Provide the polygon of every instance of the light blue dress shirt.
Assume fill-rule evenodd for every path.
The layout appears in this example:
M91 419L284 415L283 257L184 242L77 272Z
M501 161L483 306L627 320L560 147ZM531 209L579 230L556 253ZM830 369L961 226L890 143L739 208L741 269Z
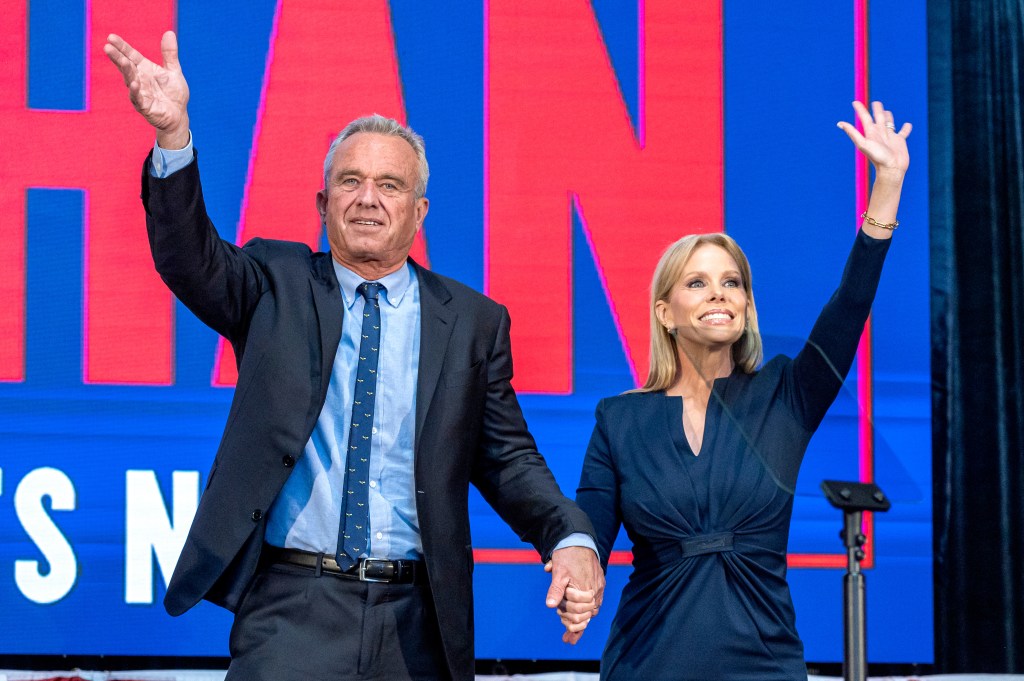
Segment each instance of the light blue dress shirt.
M419 284L412 266L408 264L378 281L386 288L381 294L381 340L377 371L376 399L371 436L370 478L369 483L370 531L369 557L381 558L422 558L422 548L415 502L414 474L415 399L419 360L420 330ZM305 450L269 512L266 539L271 544L333 555L336 550L345 478L350 422L365 299L355 291L364 279L334 261L345 309L341 339L334 362L326 400Z
M420 345L420 290L414 268L408 264L378 281L387 289L381 296L382 335L371 456L369 556L377 558L423 558L415 501L414 464L415 421L415 401ZM333 260L345 307L341 340L336 354L326 400L308 443L268 514L266 541L273 545L334 555L337 545L348 438L352 398L364 300L355 290L365 280ZM153 176L163 178L189 165L194 158L191 134L186 148L166 151L155 144L150 171ZM576 532L561 540L554 549L585 545L598 553L592 537Z

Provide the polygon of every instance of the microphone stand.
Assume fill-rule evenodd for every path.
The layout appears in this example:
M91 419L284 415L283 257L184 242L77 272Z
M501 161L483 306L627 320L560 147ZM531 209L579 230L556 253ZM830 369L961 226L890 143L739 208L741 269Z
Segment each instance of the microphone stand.
M824 480L820 485L831 505L843 511L845 524L839 534L847 553L847 570L843 582L844 604L844 654L843 675L844 681L867 681L866 630L866 601L865 578L860 565L865 556L863 548L866 538L862 531L862 516L864 511L884 512L889 510L891 503L878 486L873 483L847 482Z

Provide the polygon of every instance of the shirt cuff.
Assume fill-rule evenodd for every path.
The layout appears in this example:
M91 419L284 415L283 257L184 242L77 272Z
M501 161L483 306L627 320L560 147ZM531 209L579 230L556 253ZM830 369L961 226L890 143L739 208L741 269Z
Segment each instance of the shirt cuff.
M570 535L558 542L553 550L556 551L563 548L574 547L584 547L589 548L594 551L595 555L599 555L596 545L592 538L588 534L576 532Z
M194 154L191 131L189 131L189 141L184 148L177 150L165 150L155 143L150 165L150 172L151 176L162 179L187 166L194 161Z

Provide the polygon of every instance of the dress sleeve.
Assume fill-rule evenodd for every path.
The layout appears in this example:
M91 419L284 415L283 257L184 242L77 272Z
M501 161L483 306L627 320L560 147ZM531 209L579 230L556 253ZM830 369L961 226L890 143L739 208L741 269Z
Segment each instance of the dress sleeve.
M575 501L589 517L594 526L599 554L603 567L607 569L610 553L621 526L621 511L619 501L618 475L610 452L608 439L606 434L604 400L598 404L596 412L596 423L586 453Z
M791 400L796 414L805 426L812 430L817 427L839 392L843 382L852 365L862 333L874 299L883 265L891 240L871 238L862 231L858 231L838 288L821 312L804 347L790 365Z

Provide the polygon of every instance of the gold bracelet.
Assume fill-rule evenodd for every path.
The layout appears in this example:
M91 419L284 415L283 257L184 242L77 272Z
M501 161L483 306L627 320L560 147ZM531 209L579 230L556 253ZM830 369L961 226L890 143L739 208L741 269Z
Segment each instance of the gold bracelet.
M882 223L877 221L869 216L865 210L860 217L870 225L888 230L893 232L899 225L899 221L895 220L891 223Z

